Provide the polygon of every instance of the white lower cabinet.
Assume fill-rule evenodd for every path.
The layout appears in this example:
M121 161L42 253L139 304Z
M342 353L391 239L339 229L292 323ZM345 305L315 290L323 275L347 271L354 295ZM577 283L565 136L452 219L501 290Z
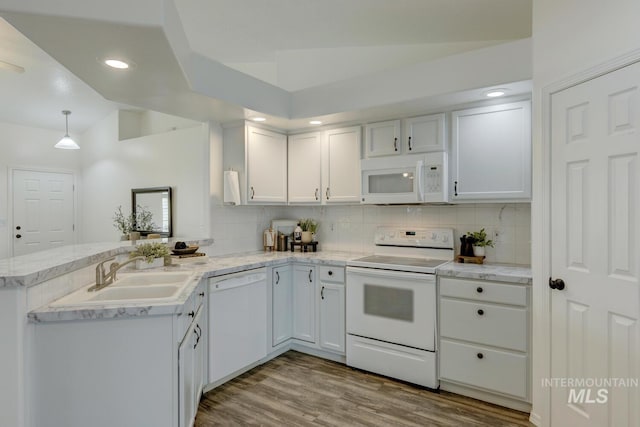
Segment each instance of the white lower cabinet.
M202 390L204 379L204 355L205 347L202 333L203 317L203 309L199 308L188 330L178 348L178 375L179 393L178 397L179 401L179 427L190 427L194 423Z
M275 267L272 270L271 280L272 308L272 346L276 346L283 343L292 337L292 267L288 264L287 266Z
M292 311L293 317L293 338L312 343L316 343L316 308L315 267L308 265L298 265L294 265L292 293L293 299Z
M501 283L479 280L439 277L440 344L439 349L439 370L442 389L520 410L530 410L530 328L529 287L521 284Z
M340 267L326 267L324 266L320 268L320 279L318 285L320 301L320 311L319 315L320 321L320 338L319 342L320 348L341 354L345 354L345 336L346 332L345 319L345 297L344 268Z
M193 425L204 379L205 323L203 319L204 285L200 284L178 314L88 319L62 322L44 322L35 324L30 345L32 373L29 383L29 425L37 426L94 427L137 427L141 426L170 427Z

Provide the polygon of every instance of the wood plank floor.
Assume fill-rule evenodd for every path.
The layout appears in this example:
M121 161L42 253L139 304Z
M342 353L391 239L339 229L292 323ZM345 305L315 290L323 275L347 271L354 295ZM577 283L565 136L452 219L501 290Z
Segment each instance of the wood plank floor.
M293 351L290 351L262 365L209 392L202 398L195 423L196 427L231 425L291 426L457 426L533 426L528 421L528 414L504 408L446 392L438 393L376 375L353 369L341 364Z

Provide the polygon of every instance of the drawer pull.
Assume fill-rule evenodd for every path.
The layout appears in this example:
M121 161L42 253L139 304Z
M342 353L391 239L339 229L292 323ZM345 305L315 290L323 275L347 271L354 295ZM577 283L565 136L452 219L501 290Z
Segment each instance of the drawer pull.
M200 292L198 295L201 297L204 297L205 293L204 292Z
M481 287L477 287L476 291L479 293L482 293L483 292L483 288Z
M477 358L479 359L483 359L484 356L483 353L477 353Z
M478 309L477 312L477 314L481 316L484 315L484 311L482 309Z
M188 313L188 316L193 317L195 316L195 312L193 311L192 311Z
M328 271L328 275L331 276L333 275L333 271L329 270L331 271Z

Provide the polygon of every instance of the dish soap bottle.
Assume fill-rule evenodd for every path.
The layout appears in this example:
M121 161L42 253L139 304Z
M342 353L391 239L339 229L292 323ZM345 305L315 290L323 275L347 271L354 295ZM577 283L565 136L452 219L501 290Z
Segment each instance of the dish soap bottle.
M301 242L302 238L302 230L300 226L300 224L299 222L294 230L293 236L294 238L294 242Z

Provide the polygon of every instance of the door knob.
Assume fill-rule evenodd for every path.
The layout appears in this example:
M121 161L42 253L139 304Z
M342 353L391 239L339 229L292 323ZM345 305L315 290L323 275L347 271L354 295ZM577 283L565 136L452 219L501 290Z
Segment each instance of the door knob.
M563 280L561 279L555 279L549 278L549 287L552 289L558 290L562 290L565 288L565 284Z

